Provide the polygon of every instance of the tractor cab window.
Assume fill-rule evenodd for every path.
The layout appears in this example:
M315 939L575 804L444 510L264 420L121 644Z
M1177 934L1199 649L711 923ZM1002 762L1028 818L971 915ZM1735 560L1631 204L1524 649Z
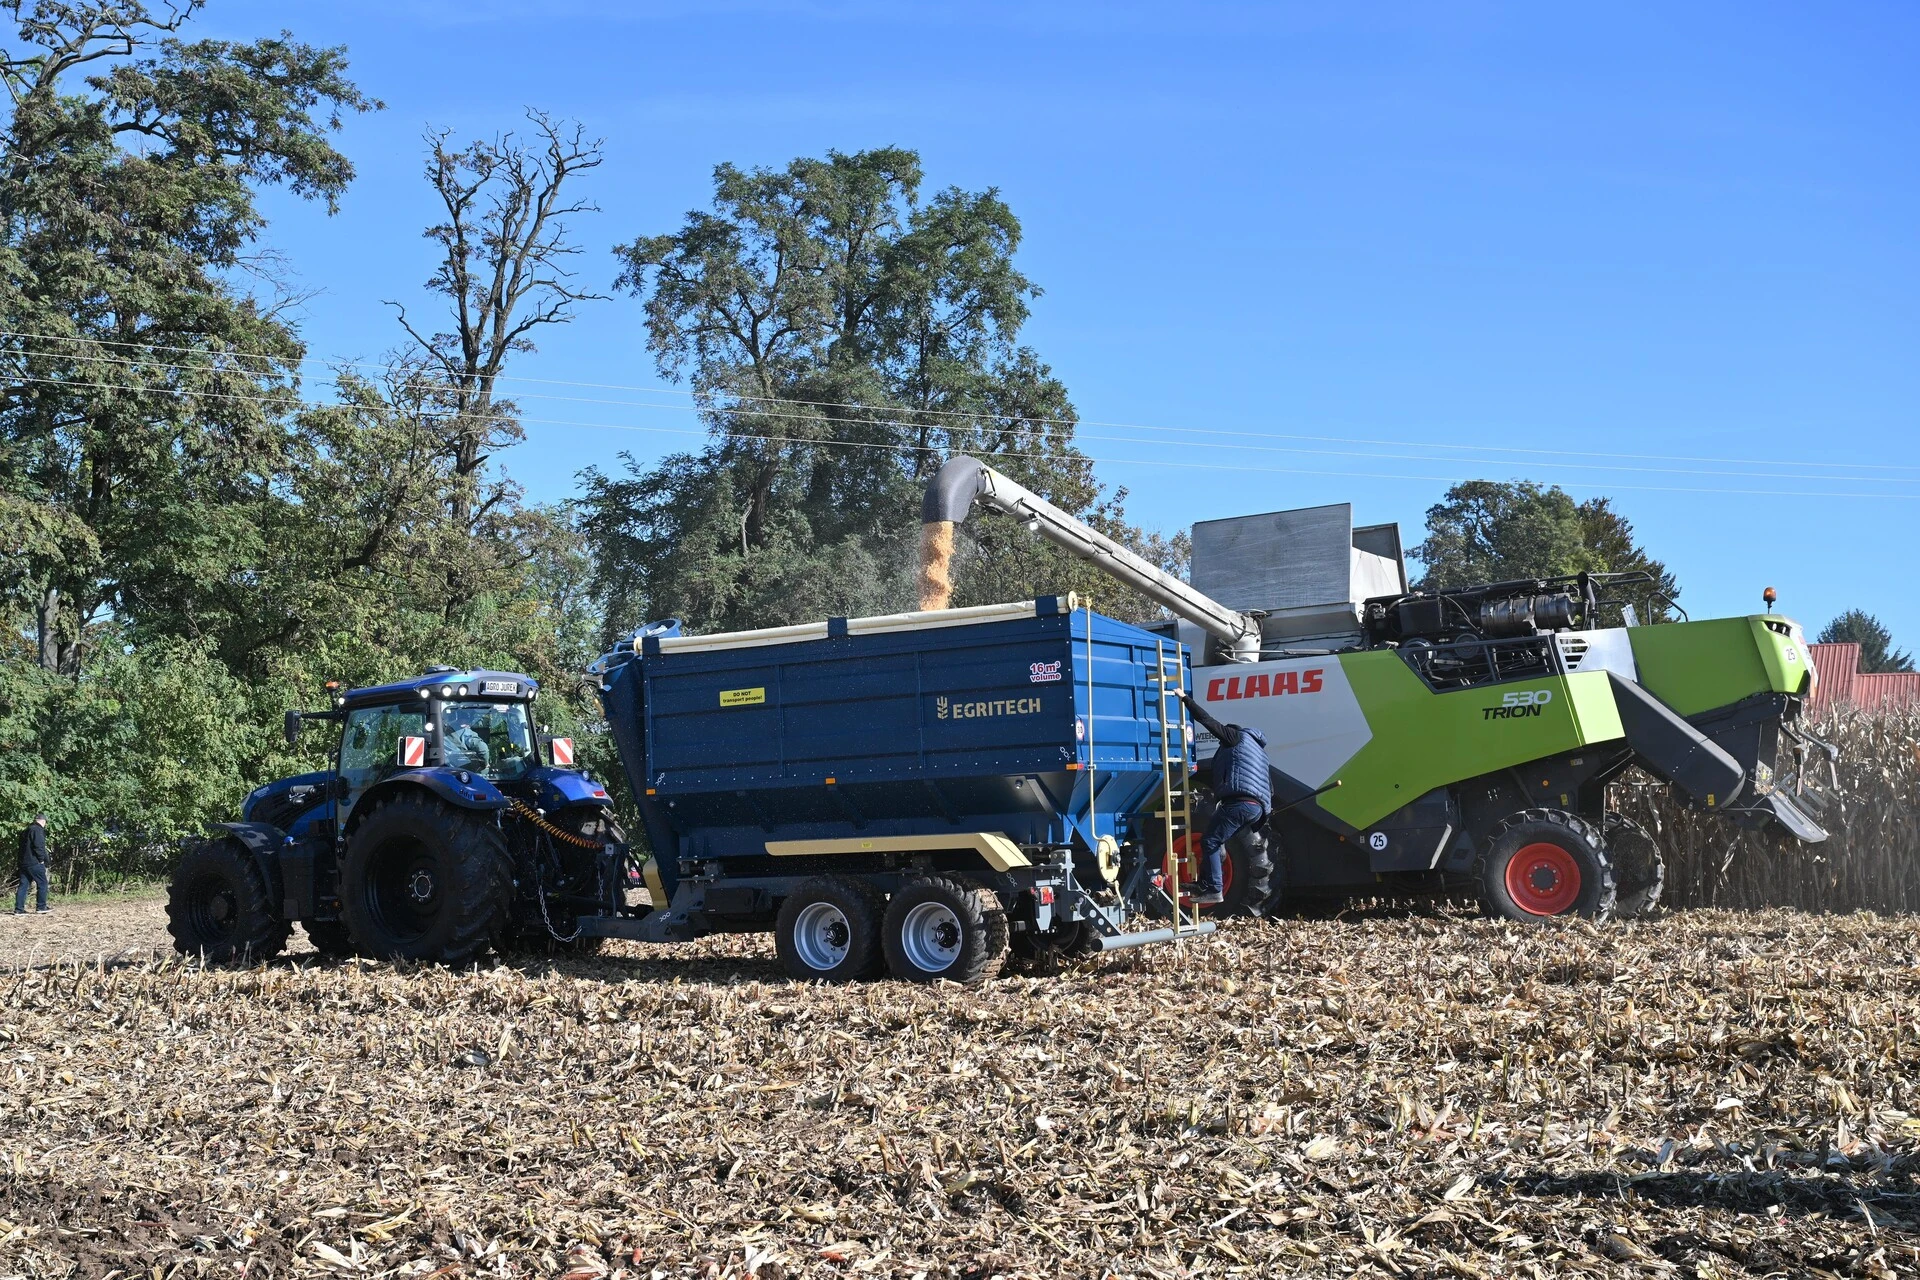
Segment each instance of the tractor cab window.
M349 713L344 729L340 755L340 772L356 793L394 768L401 737L424 737L426 719L424 707L384 706L358 709Z
M497 781L514 780L524 776L537 762L531 725L526 706L520 703L449 703L442 706L442 760L448 767L467 770Z

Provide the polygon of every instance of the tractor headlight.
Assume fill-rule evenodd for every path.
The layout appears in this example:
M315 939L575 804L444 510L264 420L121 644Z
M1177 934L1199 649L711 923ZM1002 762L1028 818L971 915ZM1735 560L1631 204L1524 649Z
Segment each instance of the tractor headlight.
M458 693L460 697L464 698L469 695L469 687L463 684L458 687Z

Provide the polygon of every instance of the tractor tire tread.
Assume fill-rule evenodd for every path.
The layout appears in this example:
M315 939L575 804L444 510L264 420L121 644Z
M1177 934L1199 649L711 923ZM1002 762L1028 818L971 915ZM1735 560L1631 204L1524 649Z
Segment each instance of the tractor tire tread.
M168 930L176 950L185 955L204 955L209 964L252 963L272 959L283 952L291 933L291 923L280 918L274 909L268 884L252 854L232 839L206 839L187 846L170 882L167 903ZM209 939L197 935L189 915L189 895L202 872L224 874L235 893L240 925L233 938L208 945Z
M450 964L462 964L503 943L514 889L512 859L504 836L497 826L480 820L476 812L452 807L424 794L402 794L383 802L359 824L349 842L343 869L343 914L358 952L379 959L398 958ZM374 831L395 820L418 819L436 827L466 874L455 877L454 927L438 945L422 949L424 954L409 954L374 937L375 926L360 887Z

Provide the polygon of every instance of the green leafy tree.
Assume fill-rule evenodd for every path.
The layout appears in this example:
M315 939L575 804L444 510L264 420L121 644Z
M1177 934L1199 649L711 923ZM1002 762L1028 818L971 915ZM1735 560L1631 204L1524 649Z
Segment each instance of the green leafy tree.
M1828 623L1818 635L1818 643L1852 643L1860 646L1858 670L1865 673L1904 673L1916 670L1910 652L1894 649L1892 633L1877 617L1859 609L1852 609L1841 614Z
M273 283L270 260L259 253L258 191L276 185L333 208L354 172L330 140L345 113L375 107L346 77L344 51L307 46L284 36L248 43L178 38L199 4L179 4L159 13L138 2L52 4L9 0L17 35L0 59L11 108L0 143L0 346L12 371L0 384L0 493L47 508L49 522L14 591L31 593L37 660L46 668L77 675L88 630L128 618L151 634L192 634L203 586L243 573L260 545L251 513L285 462L299 342L270 297L243 286Z
M1554 578L1586 572L1609 573L1647 572L1653 578L1651 585L1626 584L1608 593L1611 599L1633 604L1642 621L1666 621L1680 590L1672 573L1637 542L1632 526L1603 496L1579 503L1557 486L1478 480L1456 484L1426 514L1426 537L1412 552L1425 568L1419 587L1430 590L1522 579Z
M1063 385L1018 336L1038 289L1013 265L1021 234L1018 220L997 192L949 188L923 201L921 160L912 150L887 149L796 160L781 169L717 168L712 209L689 214L679 231L624 244L619 285L645 302L650 346L663 376L688 379L714 437L704 449L645 466L628 457L621 475L584 471L583 519L596 548L597 576L610 628L675 614L705 631L913 607L919 495L927 477L953 452L979 453L1061 506L1176 562L1184 543L1155 544L1125 523L1121 494L1103 494L1088 459L1071 445L1076 414ZM1093 588L1115 612L1152 613L1092 569L1010 527L984 522L965 531L955 603Z

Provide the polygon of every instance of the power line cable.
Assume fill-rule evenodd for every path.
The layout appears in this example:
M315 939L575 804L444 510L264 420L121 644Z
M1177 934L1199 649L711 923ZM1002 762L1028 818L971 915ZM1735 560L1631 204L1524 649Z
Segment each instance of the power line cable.
M1643 461L1814 468L1835 471L1920 471L1920 465L1877 462L1858 463L1817 460L1789 460L1556 449L1501 444L1406 440L1131 423L1096 419L1007 415L997 421L1180 434L1226 436L1248 439L1282 439L1313 443L1365 444L1382 447L1523 454L1532 457L1580 457ZM274 361L280 364L323 363L335 368L388 368L378 362L335 360L303 355L292 362L278 356L96 338L0 330L0 336L141 349L231 356ZM765 416L786 416L766 410L743 411L723 404L700 403L700 393L679 388L541 378L501 373L492 380L691 397L694 410L708 412L750 412ZM863 410L871 407L856 403L722 393L742 402ZM528 393L524 398L642 408L680 408L639 402ZM967 410L892 408L889 412L981 420L983 415ZM1890 482L1878 475L1851 475L1826 478L1867 482ZM1518 465L1514 460L1462 459L1488 465ZM1724 473L1769 479L1774 472ZM132 364L144 362L97 356L90 358ZM190 369L198 366L160 364L160 368ZM1637 470L1633 468L1591 468L1598 470ZM1778 475L1779 479L1819 478ZM1357 457L1394 455L1350 454ZM1697 474L1692 467L1682 473ZM1085 437L1114 440L1118 437Z
M1271 474L1424 481L1434 483L1457 483L1469 477L1270 467L1157 459L1126 459L1082 454L1089 462L1108 465L1151 466ZM1800 490L1776 490L1565 482L1565 487L1597 490L1815 498L1920 498L1916 493L1854 493ZM200 398L214 398L324 409L354 408L349 404L175 388L41 379L29 380L74 387ZM509 421L526 424L664 434L713 436L711 429L676 428L491 414L480 421ZM787 444L882 449L905 453L925 452L920 445L795 436L760 435L725 430L725 438ZM844 419L821 415L787 415L836 425L917 428L925 424L886 419ZM1059 457L1051 453L998 451L989 456L1043 459ZM1782 479L1802 479L1815 482L1872 480L1868 477L1778 476ZM1393 455L1353 454L1358 457L1379 457L1395 460L1449 462L1453 459L1400 458ZM660 408L678 412L692 411L689 406L634 406ZM1151 442L1091 437L1117 443L1155 443ZM1514 465L1496 460L1487 465Z

